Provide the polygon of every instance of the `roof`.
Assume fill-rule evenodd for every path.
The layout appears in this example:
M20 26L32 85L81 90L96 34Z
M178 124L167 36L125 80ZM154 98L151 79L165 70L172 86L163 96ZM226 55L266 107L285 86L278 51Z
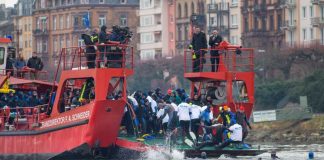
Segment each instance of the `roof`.
M8 38L0 38L0 43L10 43L12 41Z
M38 84L52 86L53 84L54 83L44 81L36 80L32 80L22 79L18 78L10 77L9 82L10 85L14 85L27 84ZM56 82L55 85L57 85Z

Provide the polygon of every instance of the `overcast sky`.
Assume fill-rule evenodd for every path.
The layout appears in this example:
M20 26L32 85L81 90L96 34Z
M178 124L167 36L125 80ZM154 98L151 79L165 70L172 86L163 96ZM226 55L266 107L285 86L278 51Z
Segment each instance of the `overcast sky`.
M5 3L6 5L6 7L13 7L15 3L17 3L18 0L0 0L0 4L1 4Z

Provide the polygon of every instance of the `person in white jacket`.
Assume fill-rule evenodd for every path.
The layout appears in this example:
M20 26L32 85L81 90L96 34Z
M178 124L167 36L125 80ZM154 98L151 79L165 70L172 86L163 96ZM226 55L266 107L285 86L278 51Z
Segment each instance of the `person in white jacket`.
M189 103L191 102L190 98L188 98L187 97L186 102L183 102L178 105L178 114L177 112L179 119L180 125L182 133L182 141L184 142L186 135L190 140L191 138L189 134L190 118L190 109L191 107Z
M190 111L191 126L191 130L196 136L197 137L199 136L198 131L199 131L200 121L200 116L202 111L200 106L199 106L195 104L191 104Z

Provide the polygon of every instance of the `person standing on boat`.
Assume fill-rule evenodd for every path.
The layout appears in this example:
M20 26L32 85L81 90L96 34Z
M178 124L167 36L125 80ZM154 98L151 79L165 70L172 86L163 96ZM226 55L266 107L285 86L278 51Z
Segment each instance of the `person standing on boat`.
M169 117L167 125L167 136L171 138L173 143L177 142L176 141L176 135L178 123L177 111L175 107L171 104L165 102L164 100L160 99L158 105L158 106L160 109L164 109L164 113L159 119L161 120L165 118L167 116Z
M212 33L211 37L209 39L209 44L211 48L210 55L211 53L210 57L211 56L210 58L212 66L211 71L214 72L216 71L217 73L218 70L220 58L219 56L219 52L220 51L216 50L216 46L217 48L222 41L224 39L219 35L217 30L214 30Z
M30 75L31 79L37 79L38 77L38 72L42 70L44 66L42 61L38 56L37 58L37 53L35 52L33 52L31 59L30 57L27 63L27 65L31 70Z
M94 46L98 41L98 33L97 35L96 30L94 30L91 36L88 34L82 34L81 36L85 43L86 47L86 53L87 65L89 69L95 68L96 51L96 46Z
M107 54L108 50L107 52L107 46L103 46L104 45L107 43L107 28L104 24L101 28L101 30L99 34L99 44L101 45L103 45L98 47L98 48L100 52L99 63L101 68L104 68L105 66L105 61L104 63L105 59L104 61L105 54L107 57L108 52Z
M243 139L241 140L245 141L244 140L247 136L248 135L248 131L247 127L248 125L249 129L253 129L252 128L250 124L244 111L244 109L245 111L244 106L240 106L239 110L238 111L237 113L236 111L236 115L235 115L237 123L241 125L242 127L243 135Z
M203 64L205 63L205 59L204 56L206 51L202 50L205 49L207 49L207 42L206 35L204 32L203 33L199 27L196 27L195 30L195 32L193 36L191 44L188 48L193 50L192 60L193 62L193 72L201 72L203 69Z
M178 113L180 125L182 133L182 140L184 143L185 137L191 139L190 134L189 136L190 119L190 109L191 107L189 103L191 103L191 99L189 98L186 99L186 100L178 105Z
M191 104L190 111L191 126L191 130L196 136L197 137L199 136L199 132L198 134L200 123L201 107L195 104Z
M24 74L23 70L26 66L26 63L22 55L20 54L18 58L15 62L15 67L17 70L17 76L21 78L24 78Z

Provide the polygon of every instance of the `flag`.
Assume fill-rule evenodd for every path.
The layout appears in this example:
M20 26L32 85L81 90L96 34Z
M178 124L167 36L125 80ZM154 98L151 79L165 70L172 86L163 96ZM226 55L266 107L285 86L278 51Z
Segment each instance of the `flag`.
M86 28L90 28L90 19L89 12L83 15L83 24Z

